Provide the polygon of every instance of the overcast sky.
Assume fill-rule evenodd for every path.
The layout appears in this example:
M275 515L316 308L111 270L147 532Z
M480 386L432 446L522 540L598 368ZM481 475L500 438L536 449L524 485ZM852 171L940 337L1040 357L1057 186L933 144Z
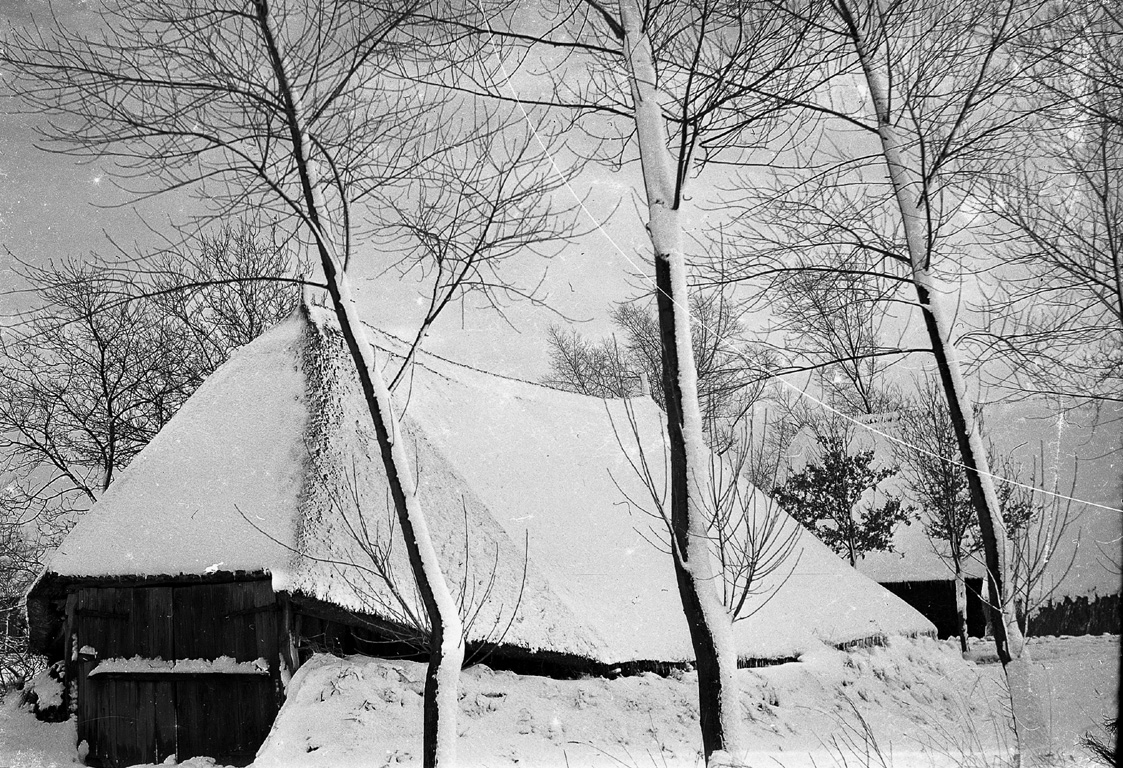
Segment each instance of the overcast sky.
M646 273L651 249L641 225L639 173L633 168L619 174L603 170L588 173L573 190L574 196L588 196L580 225L591 232L548 263L534 259L518 265L513 275L524 282L549 269L542 296L555 311L522 303L507 310L514 329L492 313L451 310L440 320L426 348L489 370L536 380L546 372L545 330L553 323L579 321L578 329L597 337L610 331L605 319L612 303L636 295L646 279L634 277L638 270ZM35 264L96 252L109 257L115 250L109 238L132 252L142 253L157 242L147 228L167 229L168 221L184 222L199 207L184 195L166 196L134 206L112 183L110 167L98 160L81 161L37 149L37 116L0 114L0 286L0 312L7 313L23 308L22 298L6 292L17 284L14 257ZM1119 422L1093 433L1052 419L1032 420L1028 409L1000 409L989 420L1013 445L1032 446L1040 439L1062 438L1060 455L1083 457L1079 495L1102 504L1119 505L1120 460L1106 455L1119 446ZM409 334L418 305L419 286L401 282L395 273L380 272L386 263L376 253L360 253L355 267L359 298L365 315L383 329L402 335ZM46 7L40 0L0 0L0 25L28 24L30 8ZM1118 513L1094 513L1096 538L1116 536L1120 525ZM60 0L54 7L72 18L80 18L86 5L74 0ZM619 209L611 220L605 220L613 205Z

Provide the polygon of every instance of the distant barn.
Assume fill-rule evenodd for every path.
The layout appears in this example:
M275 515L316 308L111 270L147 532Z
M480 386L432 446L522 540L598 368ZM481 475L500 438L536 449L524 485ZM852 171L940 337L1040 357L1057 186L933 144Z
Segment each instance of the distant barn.
M935 554L919 523L914 523L898 533L895 544L899 551L888 553L870 553L858 563L858 570L915 608L934 624L940 639L958 637L958 628L954 578L949 565ZM986 629L983 595L985 567L977 558L971 557L965 565L965 578L967 610L967 634L972 637L983 637Z
M915 520L909 525L898 525L892 540L892 552L868 552L858 559L857 570L903 600L933 623L941 640L958 636L954 578L950 562L939 555L946 547L940 542L932 542L925 533L923 522ZM855 416L849 447L850 452L873 451L875 468L899 466L894 449L894 440L908 440L908 436L900 433L900 413L893 411L877 414ZM967 557L963 567L966 578L968 635L982 638L987 625L981 596L985 567L979 555ZM804 429L797 434L789 446L787 458L792 467L799 469L816 459L818 449L812 430ZM916 507L902 476L906 469L878 484L877 493L888 493L900 497L905 507Z
M387 494L379 453L351 365L331 316L306 308L236 354L204 384L74 528L28 595L32 647L63 663L76 700L78 737L89 745L88 763L108 767L209 754L223 764L249 763L270 728L290 676L314 651L406 654L424 644L425 627ZM645 498L646 490L629 463L638 459L628 411L657 473L662 467L661 413L650 399L605 402L491 375L424 354L396 395L424 509L450 580L457 584L469 615L469 652L490 651L489 664L556 674L610 673L690 662L693 657L670 558L651 542L660 534L652 519L624 501ZM748 607L759 612L734 626L743 663L793 656L823 640L840 646L887 634L933 633L933 625L906 604L847 566L810 535L801 533L789 578L785 568Z

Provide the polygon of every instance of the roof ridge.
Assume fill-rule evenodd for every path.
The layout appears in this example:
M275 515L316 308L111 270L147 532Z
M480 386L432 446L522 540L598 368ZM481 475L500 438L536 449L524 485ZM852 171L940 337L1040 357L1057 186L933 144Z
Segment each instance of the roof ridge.
M462 368L486 375L556 391L563 391L538 382L492 371L448 358L418 346L417 353L433 358L447 364ZM408 341L367 321L363 320L363 324L370 329L405 345L410 345ZM403 354L388 349L382 350L401 358L405 358Z
M427 356L443 363L468 370L488 376L524 384L551 391L579 395L583 394L555 387L545 383L493 371L452 359L423 348L419 345L417 349L418 356ZM366 320L361 320L362 324L368 329L391 339L401 344L409 346L411 342ZM596 398L603 400L616 400L627 401L639 399L649 399L649 396L638 395L634 397L610 398ZM391 349L377 348L403 360L406 355ZM421 365L434 374L443 375L438 372L418 361ZM315 309L322 309L334 318L334 314L325 307L315 307Z

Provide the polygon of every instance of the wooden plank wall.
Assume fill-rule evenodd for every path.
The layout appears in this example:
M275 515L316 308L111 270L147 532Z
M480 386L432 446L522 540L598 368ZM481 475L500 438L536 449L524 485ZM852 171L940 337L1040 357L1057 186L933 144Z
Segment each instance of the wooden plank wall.
M97 654L79 654L76 672L78 699L78 738L89 742L91 763L118 767L143 762L159 763L173 753L181 760L198 755L217 757L220 764L243 764L250 761L270 729L278 707L279 613L269 580L226 583L161 586L81 588L77 592L77 648L92 647ZM266 658L271 675L234 675L88 675L100 659L138 657L169 660L212 659L227 655L240 662Z

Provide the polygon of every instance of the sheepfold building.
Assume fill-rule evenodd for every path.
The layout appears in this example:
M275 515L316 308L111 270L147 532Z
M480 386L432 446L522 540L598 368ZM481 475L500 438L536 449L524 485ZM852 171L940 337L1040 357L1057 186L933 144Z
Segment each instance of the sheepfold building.
M926 531L925 514L912 497L904 476L909 470L901 465L898 448L909 440L909 435L902 433L898 411L879 414L854 416L851 422L839 425L848 432L847 449L850 454L873 451L873 468L895 467L899 472L878 484L877 491L867 491L859 503L859 508L869 503L882 503L886 493L899 497L906 508L911 508L915 517L907 524L899 524L893 533L890 551L866 552L859 557L856 566L858 571L899 597L932 621L940 639L958 636L958 624L954 572L946 544L930 537ZM961 563L965 583L968 635L981 638L986 628L984 580L986 571L981 552L971 552ZM797 470L809 464L821 462L820 449L811 429L803 429L791 443L787 459Z
M248 763L268 731L291 673L315 651L399 654L424 644L424 621L395 521L373 429L333 316L316 308L302 310L241 350L209 378L70 533L28 595L33 646L63 663L76 700L79 739L88 742L90 763L114 766L206 754L225 764ZM489 652L488 663L522 671L611 674L690 662L693 656L669 555L660 547L658 521L628 502L651 498L634 468L642 444L653 472L663 471L662 414L650 399L607 402L500 377L423 354L394 394L424 509L447 574L459 593L467 623L469 655ZM792 657L821 642L843 645L889 634L933 633L933 625L906 604L842 562L811 535L798 533L794 552L746 602L747 618L734 624L739 654L745 662ZM747 504L763 505L761 496L745 488Z

